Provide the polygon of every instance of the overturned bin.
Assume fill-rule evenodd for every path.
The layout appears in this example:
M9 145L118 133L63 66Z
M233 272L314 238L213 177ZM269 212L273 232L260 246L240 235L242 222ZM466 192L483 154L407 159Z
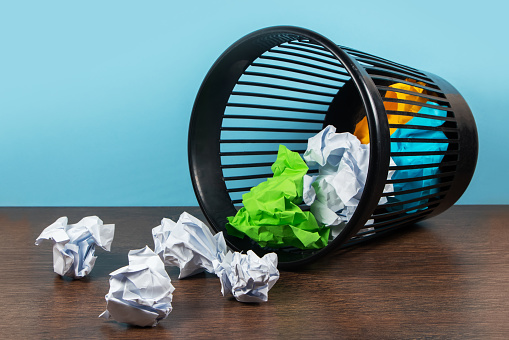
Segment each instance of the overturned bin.
M439 214L454 204L466 189L473 175L477 161L478 145L476 125L468 105L455 88L439 76L350 48L337 45L318 33L298 27L276 26L255 31L236 42L223 53L208 72L197 95L191 118L188 139L188 152L191 177L197 199L210 225L217 231L223 231L229 246L238 251L253 250L259 255L275 251L278 255L280 269L294 269L335 249L375 237L396 229ZM357 206L338 232L330 235L325 246L318 249L301 249L293 246L263 247L248 237L242 238L227 232L228 217L235 216L242 205L242 196L255 186L273 176L271 169L281 144L302 155L306 150L308 140L329 125L334 126L337 133L348 132L356 136L370 150L365 181ZM311 166L308 174L315 177L320 170ZM310 209L303 203L299 206L305 211Z

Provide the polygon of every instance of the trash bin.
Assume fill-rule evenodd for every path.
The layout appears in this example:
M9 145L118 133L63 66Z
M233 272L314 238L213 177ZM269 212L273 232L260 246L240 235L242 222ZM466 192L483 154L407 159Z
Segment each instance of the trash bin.
M197 95L191 116L188 139L188 150L190 173L196 197L210 225L217 231L223 231L229 246L238 251L252 250L260 255L276 251L281 269L295 269L333 250L369 239L441 213L454 204L466 189L473 175L477 159L478 145L476 125L468 105L455 88L439 76L350 48L337 45L320 34L303 28L288 26L277 26L258 30L238 40L221 55L208 72ZM355 212L342 231L322 249L304 250L291 247L263 248L248 238L241 239L227 234L225 227L228 216L234 216L242 204L242 194L272 175L269 167L274 163L280 143L302 154L306 151L307 140L328 125L334 125L338 132L356 133L363 123L370 147L369 167L363 194ZM383 189L390 183L395 189L389 193ZM405 174L387 179L390 172ZM440 113L432 116L422 108ZM430 124L412 124L420 120ZM438 149L428 146L441 145Z

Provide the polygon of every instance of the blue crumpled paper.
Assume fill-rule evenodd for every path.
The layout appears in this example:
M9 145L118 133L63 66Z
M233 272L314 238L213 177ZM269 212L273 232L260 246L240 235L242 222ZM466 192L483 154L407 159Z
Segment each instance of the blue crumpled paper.
M391 152L414 152L437 151L446 151L449 143L391 142ZM441 131L398 128L391 136L391 138L434 139L447 139L446 135ZM426 155L422 156L399 156L393 157L396 165L401 166L440 163L444 156L442 155ZM438 167L431 167L429 168L424 168L404 170L397 170L391 178L395 180L399 179L414 178L434 175L440 172ZM440 183L438 178L420 180L408 182L394 183L394 193L431 186ZM410 193L392 196L387 197L390 203L415 199L431 194L438 193L439 188L434 188ZM434 127L440 126L445 122L442 120L414 117L406 125L414 125ZM426 107L422 107L418 113L440 117L447 117L447 111ZM417 201L389 208L391 211L409 209L428 202L428 198ZM425 209L425 206L408 212L410 213ZM427 104L434 105L439 105L433 102L427 102Z

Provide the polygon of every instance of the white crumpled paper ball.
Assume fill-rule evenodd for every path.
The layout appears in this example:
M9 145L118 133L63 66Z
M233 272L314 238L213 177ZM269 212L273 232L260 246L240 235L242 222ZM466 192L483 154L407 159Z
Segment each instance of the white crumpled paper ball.
M266 302L268 299L268 292L279 278L279 272L277 269L277 255L273 253L266 254L261 258L256 255L251 249L246 254L229 252L224 258L222 262L214 261L215 273L220 279L222 286L222 292L223 296L230 291L237 301L244 302Z
M211 273L214 273L213 260L222 259L227 251L226 243L222 232L213 235L207 226L200 220L186 212L183 212L176 223L170 219L164 218L159 226L152 229L152 233L155 246L155 251L163 260L166 266L178 266L180 269L179 279L194 275L205 270Z
M68 220L65 216L60 218L42 231L34 244L38 245L45 239L54 241L53 252L54 272L62 276L66 276L74 278L82 278L89 274L93 268L97 257L95 255L95 245L102 247L105 251L110 251L115 229L115 224L103 224L103 222L98 216L89 216L84 218L75 224L68 225Z
M107 319L112 318L117 321L143 327L152 326L156 326L158 322L167 317L172 310L172 300L174 288L168 275L165 270L164 264L158 255L153 252L147 245L144 248L130 251L128 256L129 258L129 265L121 268L111 273L110 282L110 289L105 298L107 302L107 306L106 311L99 316Z

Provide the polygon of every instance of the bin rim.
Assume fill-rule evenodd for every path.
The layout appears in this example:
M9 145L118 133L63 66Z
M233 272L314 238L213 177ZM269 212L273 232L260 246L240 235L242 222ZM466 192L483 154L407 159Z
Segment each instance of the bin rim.
M280 262L279 268L293 268L309 262L328 253L350 239L365 225L378 203L379 198L384 189L386 178L378 175L388 173L390 157L389 126L383 100L373 81L366 71L359 63L340 47L324 36L314 31L300 27L283 25L285 26L273 26L257 30L242 37L225 50L210 68L201 85L196 97L191 116L188 137L188 159L192 184L199 204L211 227L217 232L224 229L219 229L207 203L203 197L202 188L197 177L199 164L196 160L196 142L194 138L197 133L195 129L196 120L202 108L200 104L205 92L209 92L209 83L213 77L217 77L217 70L223 68L226 60L233 54L248 44L266 44L270 46L270 37L288 35L289 42L298 39L308 39L322 46L338 60L349 74L358 92L366 113L370 137L370 150L368 172L363 194L353 215L341 233L324 248L313 251L311 255L305 258L288 262ZM239 249L226 238L228 245L234 249ZM246 63L246 69L254 59Z

